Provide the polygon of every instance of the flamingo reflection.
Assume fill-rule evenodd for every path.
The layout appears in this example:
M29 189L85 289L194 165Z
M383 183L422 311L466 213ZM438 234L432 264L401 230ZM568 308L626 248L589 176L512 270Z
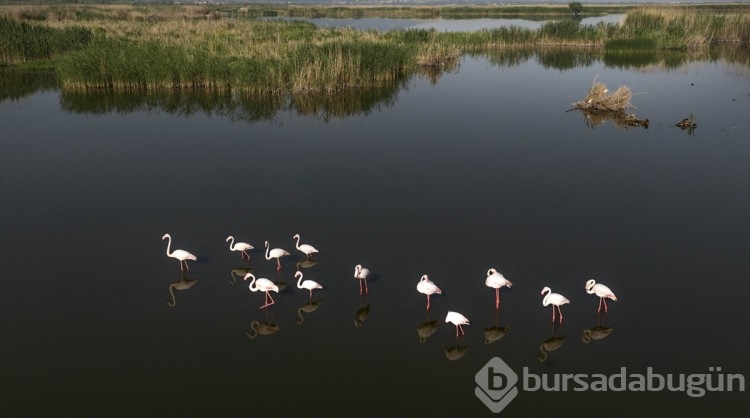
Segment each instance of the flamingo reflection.
M552 332L550 337L542 342L539 349L540 353L537 357L540 363L546 361L548 357L548 353L559 349L563 344L565 342L566 336L559 336L560 331L562 327L553 324Z
M615 329L611 327L604 326L603 322L607 315L597 316L597 326L583 330L581 337L581 341L587 344L593 341L603 339L609 336Z
M302 313L308 314L314 312L320 305L322 301L310 301L297 309L298 319L296 322L299 326L304 322L304 318Z
M493 326L487 327L484 328L484 341L486 345L491 344L498 341L504 337L510 330L509 326L502 327L498 326L498 313L497 310L494 319Z
M462 346L458 344L444 348L444 352L446 357L449 361L453 361L458 360L464 356L468 350L468 346Z
M304 259L296 262L296 269L298 270L310 268L314 266L318 263L316 260L310 259Z
M280 328L277 324L273 323L269 320L265 322L261 322L257 320L253 320L250 325L250 329L246 332L246 336L251 339L255 338L259 335L270 335L280 330Z
M369 315L370 311L370 305L369 303L364 306L365 307L360 307L355 314L354 325L357 327L361 327L366 319Z
M235 268L230 271L230 276L229 283L233 285L236 284L236 278L239 277L244 277L246 274L251 273L255 270L253 269L248 267L244 267L242 268Z
M173 283L169 285L169 292L171 296L171 301L167 301L167 304L171 307L176 307L176 301L175 296L173 290L186 290L193 286L197 281L197 279L191 279L184 277L184 272L181 280Z
M416 329L420 343L425 343L427 339L435 333L439 326L439 320L430 320L429 311L427 311L426 321L416 327Z

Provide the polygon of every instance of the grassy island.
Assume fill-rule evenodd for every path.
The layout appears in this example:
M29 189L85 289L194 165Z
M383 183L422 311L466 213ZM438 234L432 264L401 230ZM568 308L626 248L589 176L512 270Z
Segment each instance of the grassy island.
M717 44L730 44L742 48L750 47L750 4L735 5L639 7L611 6L594 12L627 14L623 23L585 25L569 17L567 7L476 6L472 7L307 7L295 6L73 5L0 6L0 63L7 65L39 65L53 67L63 88L143 91L158 89L205 89L267 94L310 92L332 92L396 83L417 69L450 67L465 53L488 53L496 49L549 47L602 49L609 52L669 49L686 50L705 48ZM320 28L308 22L268 19L272 17L373 17L439 17L447 18L525 16L529 14L560 17L535 30L513 26L467 33L415 29L388 31L360 31L348 28Z

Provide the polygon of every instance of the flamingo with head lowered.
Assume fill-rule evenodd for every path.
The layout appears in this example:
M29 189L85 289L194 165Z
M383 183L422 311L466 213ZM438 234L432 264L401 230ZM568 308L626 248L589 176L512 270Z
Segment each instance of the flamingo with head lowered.
M290 253L280 248L269 249L269 242L265 240L265 246L266 250L265 257L266 260L270 260L272 258L277 258L277 271L281 269L280 258L284 256L290 255Z
M463 330L462 325L470 325L469 320L463 315L457 312L449 311L446 317L445 321L446 323L450 322L455 325L456 329L456 337L460 336L459 335L459 331L460 329L461 335L465 335Z
M441 289L433 282L429 279L428 275L424 274L417 285L417 290L427 296L427 306L426 308L429 312L430 306L430 296L433 294L442 294Z
M585 289L588 294L594 294L599 297L599 306L597 312L598 314L600 311L603 303L606 314L607 311L606 297L614 301L617 301L617 297L615 295L607 286L597 282L593 279L586 281Z
M364 268L359 264L355 266L354 278L359 280L360 288L360 296L363 292L363 281L364 283L364 293L368 293L367 284L367 278L370 274L370 269Z
M499 309L500 300L499 291L501 287L505 287L512 288L512 283L508 280L494 268L490 268L487 272L487 277L485 282L486 286L490 287L495 289L496 297L496 310Z
M313 254L315 254L319 252L316 248L311 245L307 244L300 244L300 236L299 234L295 234L292 238L296 240L296 249L300 251L305 254L307 259L311 258Z
M166 251L167 256L178 259L180 262L180 267L183 271L183 262L185 270L189 270L187 263L187 260L195 261L198 258L194 255L185 250L177 249L170 253L171 241L171 236L167 232L162 238L161 240L168 239L168 245Z
M562 305L571 303L568 299L560 294L556 293L551 293L551 289L548 287L544 287L541 292L542 295L546 295L543 300L543 306L553 305L552 312L552 321L555 322L555 308L557 309L560 315L560 323L562 323L563 317L560 307Z
M247 243L243 242L235 242L233 236L228 236L226 239L227 242L231 241L229 247L230 251L238 251L241 253L241 257L243 260L246 256L249 262L250 256L246 251L254 248L253 246Z
M261 278L257 279L252 273L247 273L243 278L246 282L248 278L252 277L252 281L249 285L249 289L254 292L259 291L265 292L266 297L264 305L259 308L264 308L271 305L275 303L275 302L269 293L271 291L278 293L279 289L273 282L265 278ZM270 303L267 301L270 299Z

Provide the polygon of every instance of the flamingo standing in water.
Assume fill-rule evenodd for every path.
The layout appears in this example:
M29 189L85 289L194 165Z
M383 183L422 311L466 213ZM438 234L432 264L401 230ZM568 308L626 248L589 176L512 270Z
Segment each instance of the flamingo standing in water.
M231 240L229 247L230 251L237 251L241 252L241 257L244 261L244 257L246 256L248 261L250 260L250 255L246 251L254 248L253 246L247 243L243 242L235 242L233 236L228 236L226 240L228 242Z
M500 300L499 291L501 287L505 287L512 288L512 283L508 280L494 268L490 268L487 272L487 277L485 282L486 286L490 287L495 289L496 293L496 310L499 309Z
M275 302L269 293L271 291L278 293L279 289L273 282L267 279L263 278L256 279L256 277L251 273L247 273L243 278L246 282L248 278L252 277L252 281L249 285L249 289L254 292L259 291L265 292L266 297L264 306L260 306L261 309L271 305L275 303ZM272 302L268 303L269 298Z
M300 239L300 235L299 234L295 234L292 238L296 240L296 249L300 251L305 254L307 259L311 258L313 254L315 254L319 252L316 248L311 245L307 244L299 244Z
M459 331L460 329L461 335L465 335L463 330L462 325L470 325L469 321L466 317L461 314L457 312L449 311L444 322L448 323L449 322L455 325L456 329L456 337L460 336L459 335Z
M424 274L417 285L417 290L421 293L425 294L427 297L427 305L426 309L429 310L430 308L430 296L433 294L442 294L442 290L429 279L428 275Z
M185 270L189 270L187 263L187 260L195 261L198 258L194 255L185 250L177 249L170 253L171 241L171 236L167 232L162 238L161 240L168 239L168 245L166 251L166 255L170 257L178 259L180 262L180 267L182 272L183 268L183 262Z
M568 299L560 294L555 293L551 293L551 289L548 287L544 287L541 292L542 295L546 295L543 300L543 306L553 305L552 312L552 321L555 322L555 308L557 309L560 315L560 323L562 323L563 317L560 307L562 305L571 303Z
M595 280L591 279L586 282L585 289L588 294L594 294L600 298L597 313L599 313L601 309L602 303L605 309L605 313L607 313L606 297L614 301L617 301L617 297L615 295L607 286L600 283L597 284Z
M269 242L265 240L265 246L266 250L265 257L266 260L270 260L272 258L277 258L277 271L281 270L280 257L290 255L290 253L280 248L269 249Z
M323 289L322 285L312 280L306 280L302 281L303 273L297 270L294 277L298 279L297 284L297 288L301 289L305 289L309 290L309 295L311 301L312 298L312 289Z
M359 280L360 286L360 296L363 291L362 285L364 281L364 292L368 294L367 283L367 278L370 274L370 269L364 268L359 264L355 266L354 278Z

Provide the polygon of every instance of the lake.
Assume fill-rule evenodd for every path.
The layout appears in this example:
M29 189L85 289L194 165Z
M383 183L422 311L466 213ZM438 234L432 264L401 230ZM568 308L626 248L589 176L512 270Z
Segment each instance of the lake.
M707 385L714 388L729 375L750 376L750 72L745 58L709 54L697 60L668 60L539 53L463 57L457 68L417 74L379 90L335 95L331 97L253 98L236 95L64 93L42 75L5 75L3 102L0 102L0 412L6 417L382 416L495 416L475 394L480 370L496 356L519 376L517 397L503 411L503 416L747 416L748 398L735 377L733 390L703 392L705 380L679 385L679 375L713 379ZM649 121L649 128L569 110L597 80L612 90L627 84L635 94L629 112ZM585 390L571 379L566 391L553 385L554 376L578 375L593 389L596 375L669 375L673 390ZM251 292L242 278L248 272L286 285L267 310L262 292ZM572 302L562 307L562 325L552 325L551 308L542 306L541 288L548 286ZM618 297L608 302L608 314L597 314L598 298L585 292L584 285L591 278L609 286ZM498 311L493 290L484 284L488 268L495 268L514 284L502 289ZM183 274L178 260L166 256L165 232L172 235L172 246L197 255ZM426 273L444 293L432 297L429 313L425 296L415 290L420 277ZM224 242L229 234L254 246L248 262ZM470 320L463 337L444 319L449 310L462 313ZM295 249L294 233L321 251L309 262ZM325 287L314 292L295 288L296 269ZM352 274L357 263L372 270L366 295ZM265 259L263 241L292 253L277 261ZM696 129L682 130L674 125L694 117Z

